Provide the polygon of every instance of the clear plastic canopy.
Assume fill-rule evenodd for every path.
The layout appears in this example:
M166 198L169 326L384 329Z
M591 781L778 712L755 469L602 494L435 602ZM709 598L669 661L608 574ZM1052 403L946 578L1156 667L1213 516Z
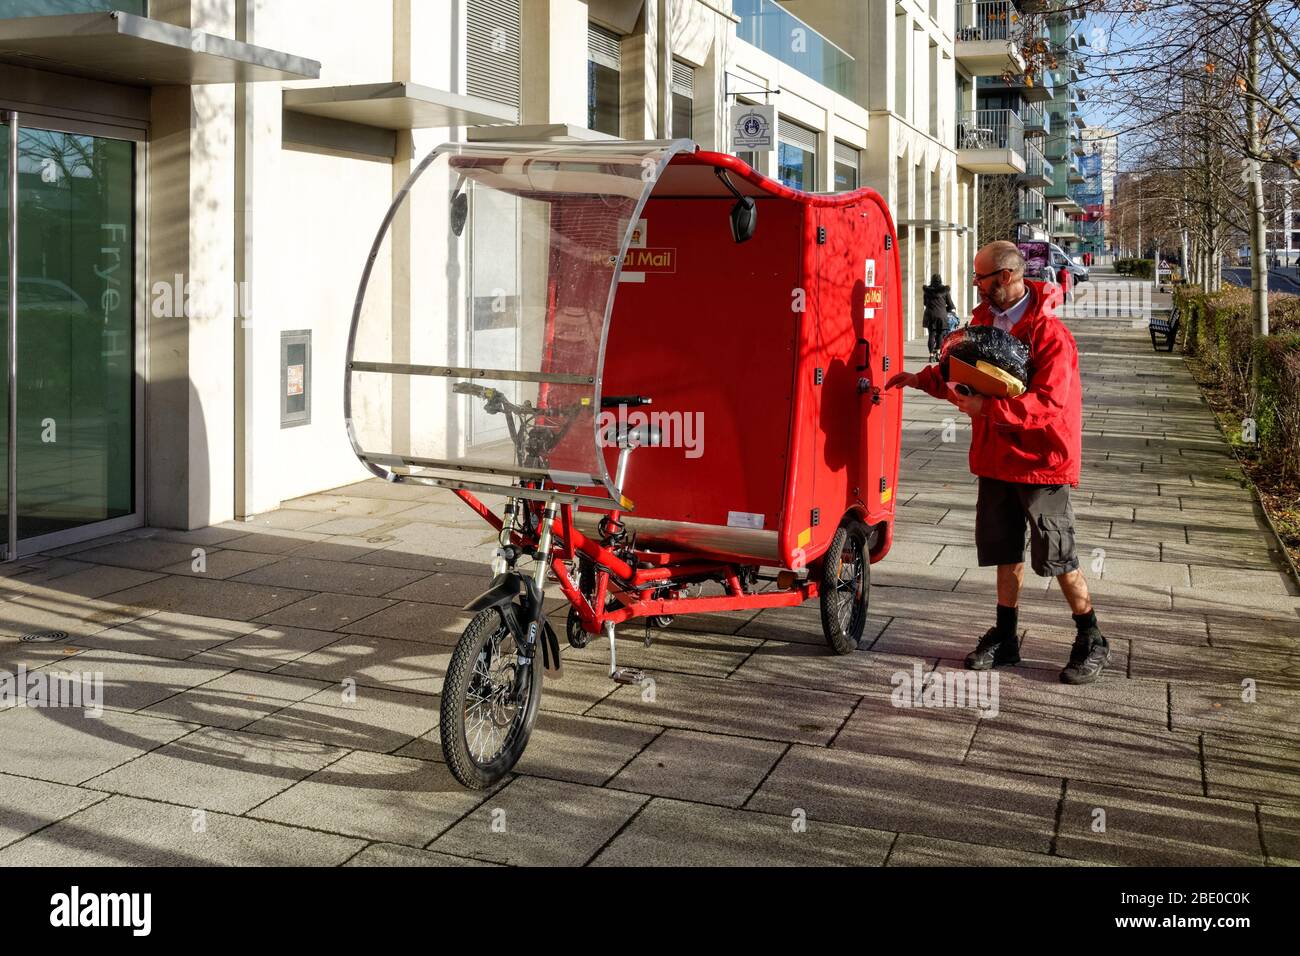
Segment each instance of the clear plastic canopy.
M423 160L398 194L383 221L361 279L348 344L344 413L353 450L372 472L387 479L397 474L432 483L535 497L553 497L516 488L518 479L597 491L618 498L607 471L597 432L605 341L619 275L642 208L672 155L697 149L689 140L662 142L607 142L443 145Z

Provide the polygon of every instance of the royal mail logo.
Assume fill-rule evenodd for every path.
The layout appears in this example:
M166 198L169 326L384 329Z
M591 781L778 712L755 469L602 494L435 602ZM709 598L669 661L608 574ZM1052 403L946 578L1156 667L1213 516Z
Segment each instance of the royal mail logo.
M871 309L883 307L884 299L884 292L883 287L878 286L874 287L870 287L865 290L864 303L864 308Z
M622 268L627 271L646 273L674 273L676 269L676 249L668 248L649 248L637 249L628 249Z

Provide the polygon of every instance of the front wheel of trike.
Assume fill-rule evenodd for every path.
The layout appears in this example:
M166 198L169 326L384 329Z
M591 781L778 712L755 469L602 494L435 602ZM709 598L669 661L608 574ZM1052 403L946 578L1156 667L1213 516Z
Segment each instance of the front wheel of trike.
M464 787L481 790L492 786L510 771L523 753L535 722L542 688L542 671L535 657L526 667L521 662L513 634L498 610L488 607L473 618L455 647L444 681L440 712L440 734L444 757L451 772Z
M860 646L866 622L870 592L870 563L868 531L865 525L855 518L847 518L836 531L821 562L820 589L820 605L823 630L829 646L838 654L849 654Z

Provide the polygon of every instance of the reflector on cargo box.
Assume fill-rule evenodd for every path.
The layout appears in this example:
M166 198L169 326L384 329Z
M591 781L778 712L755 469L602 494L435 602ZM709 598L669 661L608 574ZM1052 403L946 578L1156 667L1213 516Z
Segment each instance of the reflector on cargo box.
M688 140L637 143L453 144L440 147L421 162L389 209L367 260L354 308L348 345L344 402L349 438L358 457L375 474L479 491L607 505L619 496L608 473L597 432L605 344L614 296L641 210L672 155L697 148ZM527 488L544 479L571 490L566 494Z

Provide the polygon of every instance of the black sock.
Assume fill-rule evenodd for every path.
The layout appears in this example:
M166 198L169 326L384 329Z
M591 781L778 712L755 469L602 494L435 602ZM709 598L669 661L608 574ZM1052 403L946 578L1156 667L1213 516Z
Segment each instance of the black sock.
M1097 635L1104 643L1106 639L1099 634L1095 611L1090 609L1089 611L1083 614L1072 614L1077 630L1080 637L1089 631L1097 631Z
M996 627L999 636L1005 639L1013 639L1017 637L1018 625L1018 608L997 604L997 619Z

